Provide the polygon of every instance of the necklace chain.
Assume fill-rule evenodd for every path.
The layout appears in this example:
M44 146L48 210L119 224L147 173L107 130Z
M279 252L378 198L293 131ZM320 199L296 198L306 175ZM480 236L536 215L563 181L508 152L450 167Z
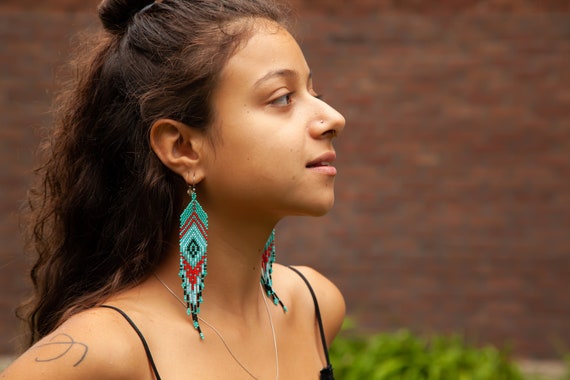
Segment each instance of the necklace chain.
M255 380L260 380L242 364L232 351L220 332L211 324L202 318L203 317L198 316L199 320L207 326L214 331L214 333L218 336L228 352L237 364ZM268 305L266 298L264 297L263 290L260 283L260 288L265 307L269 320L272 333L274 347L276 367L276 380L280 379L279 378L279 362L277 344L276 339L276 335L272 318ZM154 275L159 282L185 307L187 307L183 300L179 298L176 294L155 272Z

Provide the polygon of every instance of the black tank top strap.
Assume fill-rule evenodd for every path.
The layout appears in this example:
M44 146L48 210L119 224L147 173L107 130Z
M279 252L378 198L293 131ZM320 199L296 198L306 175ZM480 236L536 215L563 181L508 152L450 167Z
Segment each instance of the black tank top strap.
M157 380L161 380L159 373L155 364L149 347L143 335L136 325L126 313L120 309L114 306L108 305L100 305L100 307L111 309L116 311L121 314L124 318L130 325L137 334L141 341L143 346L149 362L151 366L156 379Z
M306 277L298 270L291 266L287 267L298 274L303 280L307 286L313 299L321 340L326 360L327 366L321 370L320 375L320 380L334 380L333 370L330 362L328 350L320 310L317 298L313 289Z

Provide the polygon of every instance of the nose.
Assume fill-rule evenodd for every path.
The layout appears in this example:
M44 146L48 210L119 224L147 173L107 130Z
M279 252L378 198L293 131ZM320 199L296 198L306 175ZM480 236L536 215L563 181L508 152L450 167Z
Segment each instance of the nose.
M345 119L341 113L323 101L316 99L320 104L319 112L315 116L315 120L312 124L311 132L314 138L330 137L331 138L338 136L344 129L345 125Z

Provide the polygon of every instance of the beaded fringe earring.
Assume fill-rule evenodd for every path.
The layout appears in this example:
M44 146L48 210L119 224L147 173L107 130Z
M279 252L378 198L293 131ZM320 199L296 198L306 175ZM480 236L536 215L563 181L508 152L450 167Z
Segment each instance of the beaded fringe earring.
M264 251L262 258L262 267L261 282L265 290L268 297L272 298L272 302L276 305L280 304L284 311L287 312L287 308L279 298L273 289L272 278L272 274L273 270L272 266L275 261L275 230L273 229L267 241L265 246Z
M202 294L204 287L204 280L207 274L207 251L208 237L207 233L208 227L208 216L197 200L195 186L191 185L188 190L191 200L180 216L180 227L179 231L180 247L180 270L179 275L182 280L182 287L184 291L184 298L187 308L187 314L191 315L194 327L198 332L201 339L205 339L199 324L198 316L202 299Z

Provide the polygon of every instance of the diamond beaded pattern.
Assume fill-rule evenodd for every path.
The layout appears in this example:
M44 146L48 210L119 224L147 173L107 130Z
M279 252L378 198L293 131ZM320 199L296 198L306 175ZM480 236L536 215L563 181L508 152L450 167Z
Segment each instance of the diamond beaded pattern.
M198 321L198 315L200 311L200 305L202 301L202 294L204 287L204 280L207 273L207 250L208 238L207 234L208 224L208 216L197 200L195 191L189 191L191 196L191 200L180 216L180 228L179 232L180 246L180 270L179 275L182 280L182 287L184 291L184 300L187 306L187 314L192 316L194 328L199 332L201 339L205 339Z

